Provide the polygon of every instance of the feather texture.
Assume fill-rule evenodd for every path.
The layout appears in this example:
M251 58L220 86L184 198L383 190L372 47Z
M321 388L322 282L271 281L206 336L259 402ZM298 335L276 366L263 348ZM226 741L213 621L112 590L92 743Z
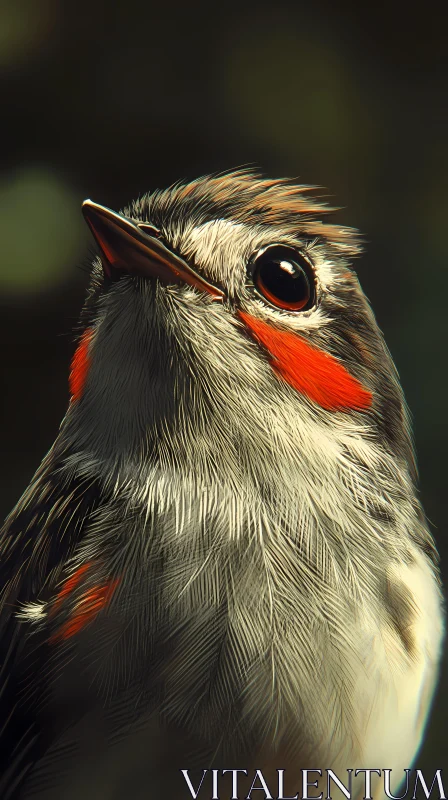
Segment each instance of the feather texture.
M417 496L409 417L392 359L348 259L360 250L357 232L321 221L328 210L303 187L241 171L205 178L144 197L127 208L126 215L157 227L165 243L226 294L220 305L190 286L165 284L126 273L114 282L104 280L100 260L96 258L83 319L86 327L73 361L70 404L55 444L3 529L0 540L2 583L0 627L3 664L0 685L3 773L0 795L7 800L54 800L61 798L185 797L180 767L234 766L298 769L319 764L341 773L347 766L376 767L385 757L396 774L413 759L421 740L437 674L443 630L436 550ZM264 303L248 283L247 266L254 253L270 244L284 244L305 254L315 273L316 305L297 315Z

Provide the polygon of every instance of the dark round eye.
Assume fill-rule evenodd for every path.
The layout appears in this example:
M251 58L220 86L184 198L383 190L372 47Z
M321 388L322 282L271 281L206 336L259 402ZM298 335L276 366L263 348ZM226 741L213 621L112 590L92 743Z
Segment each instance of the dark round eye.
M315 279L312 268L308 261L295 250L286 246L274 245L259 251L251 260L249 267L251 278L254 286L258 293L271 304L279 308L291 311L305 311L314 305L316 297Z

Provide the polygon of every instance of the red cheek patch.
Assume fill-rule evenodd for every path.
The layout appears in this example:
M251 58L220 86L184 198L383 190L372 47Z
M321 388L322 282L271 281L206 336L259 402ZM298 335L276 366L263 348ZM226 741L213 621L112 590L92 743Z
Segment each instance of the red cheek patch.
M89 351L89 345L93 335L93 329L86 329L81 338L72 360L69 381L70 392L74 401L79 400L82 394L90 365Z
M309 344L300 334L283 331L264 321L256 318L240 310L238 314L256 341L263 345L270 355L270 362L277 375L299 392L325 409L332 410L350 409L357 410L367 409L372 404L372 394L355 378L347 371L340 361L329 354Z

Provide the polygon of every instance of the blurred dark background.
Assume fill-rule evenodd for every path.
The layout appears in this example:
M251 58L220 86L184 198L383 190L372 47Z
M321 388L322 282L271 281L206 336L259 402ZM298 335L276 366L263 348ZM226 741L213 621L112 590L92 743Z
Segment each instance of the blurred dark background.
M414 419L423 501L441 552L446 578L448 555L445 532L447 424L446 305L448 282L446 234L448 161L446 156L448 124L446 20L433 8L396 3L292 2L156 3L151 0L0 0L0 71L2 131L0 193L1 463L0 512L2 519L19 497L54 438L68 402L67 378L75 341L72 333L85 293L91 241L79 207L86 196L117 210L139 194L177 180L249 163L272 176L292 176L324 187L329 202L343 207L336 219L362 229L368 250L356 268L395 359ZM447 767L444 721L448 713L448 676L444 674L418 767L428 770Z

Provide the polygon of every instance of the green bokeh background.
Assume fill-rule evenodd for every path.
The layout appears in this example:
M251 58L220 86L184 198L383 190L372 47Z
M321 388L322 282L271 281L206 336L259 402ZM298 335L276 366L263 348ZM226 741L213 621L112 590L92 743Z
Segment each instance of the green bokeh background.
M446 577L448 557L445 532L447 427L446 422L447 368L447 155L448 119L446 21L434 6L417 10L399 3L293 2L156 3L151 0L2 0L0 7L0 83L2 94L2 132L0 190L1 463L0 512L4 517L25 487L55 436L68 401L67 376L75 342L71 333L83 300L88 278L85 269L93 250L79 207L86 196L117 210L140 193L203 173L253 163L271 176L297 176L304 183L322 185L330 203L340 205L339 222L361 228L368 248L356 267L398 367L414 420L423 501L441 551ZM448 712L448 675L444 673L418 766L429 771L447 766L444 722Z

